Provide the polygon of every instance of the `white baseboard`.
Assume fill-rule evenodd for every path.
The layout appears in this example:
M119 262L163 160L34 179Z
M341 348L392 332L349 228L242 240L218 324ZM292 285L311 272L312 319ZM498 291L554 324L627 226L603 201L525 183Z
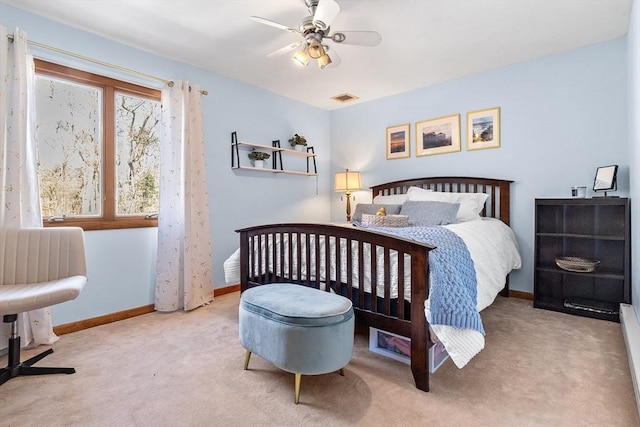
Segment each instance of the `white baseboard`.
M627 350L634 390L639 414L640 414L640 323L635 314L633 306L626 304L621 304L620 309L620 318L624 337Z

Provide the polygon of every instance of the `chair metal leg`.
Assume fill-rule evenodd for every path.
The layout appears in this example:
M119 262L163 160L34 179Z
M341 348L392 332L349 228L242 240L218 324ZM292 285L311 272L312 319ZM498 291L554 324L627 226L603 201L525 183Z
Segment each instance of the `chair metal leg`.
M295 400L295 404L299 403L300 390L301 378L301 374L297 373L295 375L294 393L295 397L294 402Z
M0 385L6 382L10 379L12 378L11 373L11 371L7 368L2 368L4 369L0 369Z
M53 353L53 349L49 349L37 355L32 357L26 361L22 362L22 365L31 366L43 358L52 353Z
M251 355L251 351L247 350L246 349L245 356L244 370L247 370L248 368L249 363Z
M35 375L58 374L71 374L75 373L75 368L51 367L41 367L25 366L23 363L20 367L19 375Z
M32 365L53 352L53 349L49 349L21 363L20 360L20 338L17 334L14 324L12 324L12 336L9 340L8 355L8 363L7 367L0 369L0 385L17 376L56 374L74 374L76 369L72 368L46 367L33 367ZM3 321L6 323L14 323L17 319L16 315L5 315Z

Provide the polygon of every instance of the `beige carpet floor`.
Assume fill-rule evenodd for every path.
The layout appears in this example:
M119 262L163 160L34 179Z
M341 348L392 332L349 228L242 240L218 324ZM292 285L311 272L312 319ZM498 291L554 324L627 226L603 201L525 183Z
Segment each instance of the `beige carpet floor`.
M530 301L500 298L483 313L487 341L485 349L460 371L448 360L431 378L431 392L425 393L415 389L408 365L370 352L366 335L357 334L354 356L344 375L303 376L300 405L293 404L293 375L282 372L254 355L248 372L242 369L244 352L238 341L237 305L238 293L218 297L212 304L188 313L154 313L65 335L54 345L55 353L39 362L39 366L74 366L77 374L14 378L0 387L0 426L345 426L640 426L620 324L534 309ZM0 359L2 366L6 365L6 356ZM25 351L25 358L35 351Z

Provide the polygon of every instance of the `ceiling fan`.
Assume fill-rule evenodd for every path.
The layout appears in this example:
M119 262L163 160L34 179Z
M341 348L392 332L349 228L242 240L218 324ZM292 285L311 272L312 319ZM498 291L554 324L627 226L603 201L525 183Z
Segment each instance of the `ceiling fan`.
M381 41L381 35L374 31L336 31L331 33L330 25L340 11L340 7L335 0L302 0L308 9L310 15L302 18L296 29L261 17L251 16L251 18L257 22L285 30L299 35L304 39L293 43L268 54L267 58L282 54L298 49L293 57L294 61L302 66L307 66L310 58L317 60L318 66L322 69L328 66L333 67L339 65L340 60L335 51L326 42L332 42L338 44L348 44L364 46L377 46Z

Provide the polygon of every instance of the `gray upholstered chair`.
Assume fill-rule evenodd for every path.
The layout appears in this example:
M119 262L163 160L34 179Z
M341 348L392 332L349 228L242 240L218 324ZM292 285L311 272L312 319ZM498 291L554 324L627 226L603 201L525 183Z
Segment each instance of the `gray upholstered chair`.
M30 366L54 351L50 349L20 363L20 338L17 332L17 322L18 314L75 299L86 284L86 265L83 229L76 227L57 227L55 228L11 229L0 229L0 314L3 318L3 323L10 323L11 333L8 345L8 365L0 370L0 384L20 375L35 375L61 373L70 374L76 371L72 368L51 368Z

